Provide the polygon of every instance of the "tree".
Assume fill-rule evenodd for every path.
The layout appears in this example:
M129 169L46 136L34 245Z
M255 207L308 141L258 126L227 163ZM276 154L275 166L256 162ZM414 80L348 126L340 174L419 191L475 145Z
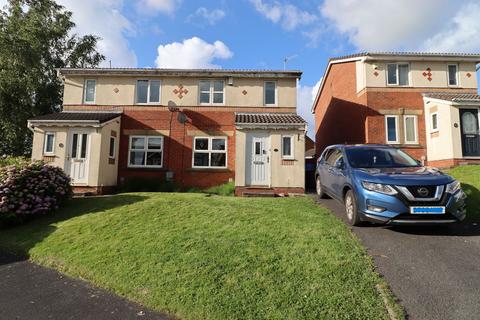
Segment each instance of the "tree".
M71 31L75 26L71 19L73 14L51 0L10 0L4 10L0 9L0 154L19 155L30 154L32 135L26 126L28 118L61 110L63 90L62 82L57 75L57 68L72 67L95 67L106 58L97 51L97 43L99 38L93 35L79 36Z

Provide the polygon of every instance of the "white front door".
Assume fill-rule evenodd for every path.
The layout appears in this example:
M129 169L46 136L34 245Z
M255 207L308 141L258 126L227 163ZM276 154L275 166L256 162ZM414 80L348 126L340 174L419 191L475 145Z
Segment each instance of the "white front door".
M246 163L247 171L247 185L270 186L270 139L269 135L261 133L249 133L247 141L247 165Z
M75 130L71 130L69 136L69 145L67 158L69 166L69 174L74 184L84 184L88 183L88 161L90 148L89 147L89 133L85 131Z

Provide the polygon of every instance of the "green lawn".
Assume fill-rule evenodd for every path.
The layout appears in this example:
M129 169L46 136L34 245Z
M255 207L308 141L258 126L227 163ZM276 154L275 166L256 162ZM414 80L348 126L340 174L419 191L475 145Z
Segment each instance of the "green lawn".
M156 310L165 311L184 319L387 319L387 310L376 287L386 285L372 269L372 262L356 239L345 225L309 198L243 198L171 193L131 193L93 199L75 199L61 212L13 229L0 231L0 245L2 249L29 255L32 260L43 265L56 268L69 275L82 278ZM401 310L388 295L389 305L401 317Z
M447 173L451 175L460 181L461 181L463 189L468 196L467 201L467 219L476 221L480 220L480 165L471 166L459 166L447 171Z

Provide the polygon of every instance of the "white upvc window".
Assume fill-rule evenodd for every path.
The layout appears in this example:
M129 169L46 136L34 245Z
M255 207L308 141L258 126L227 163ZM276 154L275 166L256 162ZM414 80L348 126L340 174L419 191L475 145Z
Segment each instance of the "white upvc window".
M437 132L439 131L438 126L438 112L435 112L431 114L431 133Z
M396 115L386 115L385 118L386 138L386 142L390 144L398 144L400 143L399 134L399 127L398 123L399 117Z
M458 65L456 64L448 64L447 67L447 71L448 69L447 75L448 79L447 79L449 87L450 86L458 86Z
M53 132L46 132L44 136L44 146L43 153L47 155L51 155L54 154L55 144L55 133Z
M227 168L227 137L194 137L193 144L192 168L214 168L216 169Z
M276 106L277 104L278 95L277 90L277 82L275 81L265 81L264 84L264 105L269 106Z
M116 151L116 138L117 137L111 136L109 142L109 159L115 159Z
M408 63L388 63L387 66L387 85L404 86L409 86L409 70L410 68Z
M282 136L282 159L294 159L294 137L291 135L286 135Z
M138 136L130 136L129 147L129 158L128 167L143 167L162 168L163 162L163 143L164 141L163 136Z
M161 88L161 80L146 80L137 80L136 85L136 104L160 104Z
M93 104L95 103L96 95L96 80L94 79L87 79L86 81L85 79L84 90L84 103L89 104Z
M223 105L225 100L225 80L200 80L198 85L199 91L199 104Z
M415 115L404 115L403 119L404 125L404 143L407 144L418 144L418 131L417 116Z

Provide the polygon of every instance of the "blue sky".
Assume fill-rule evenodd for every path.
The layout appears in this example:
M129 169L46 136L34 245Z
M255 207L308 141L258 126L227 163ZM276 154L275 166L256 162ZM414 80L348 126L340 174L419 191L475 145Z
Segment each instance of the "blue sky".
M156 67L189 68L219 67L226 68L283 69L283 58L290 57L287 69L301 69L304 73L298 87L298 111L313 127L313 119L309 111L316 88L321 78L329 57L364 51L393 51L480 52L480 0L264 0L225 0L213 1L163 0L55 0L73 12L73 19L77 25L75 32L82 34L92 33L100 36L99 49L107 57L106 66L111 62L113 67ZM0 0L0 7L8 1Z

